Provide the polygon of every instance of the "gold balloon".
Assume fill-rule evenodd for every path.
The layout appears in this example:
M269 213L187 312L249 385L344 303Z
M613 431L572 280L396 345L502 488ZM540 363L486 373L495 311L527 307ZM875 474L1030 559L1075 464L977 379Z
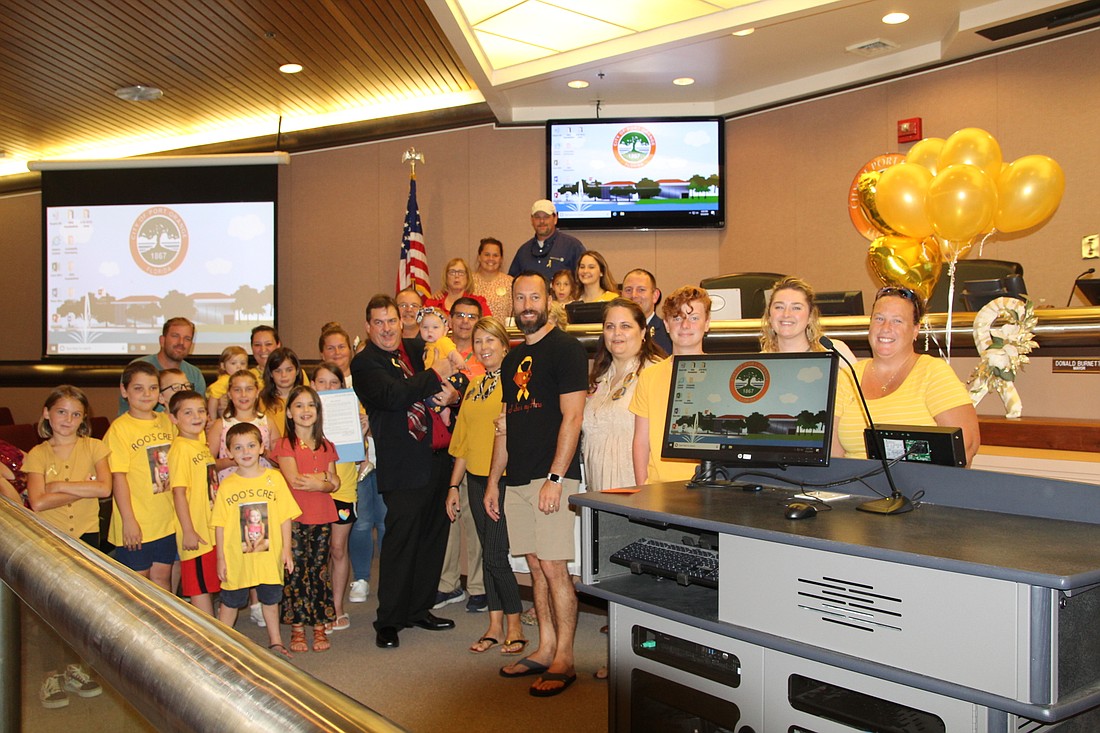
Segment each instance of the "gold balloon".
M966 256L972 249L972 241L950 241L938 238L932 238L939 250L944 263L953 263Z
M953 242L968 242L974 237L989 228L997 207L997 188L993 178L980 168L965 164L955 164L940 170L929 186L927 201L927 210L936 234L941 238Z
M998 142L990 133L979 128L966 128L956 132L945 141L938 162L938 170L942 171L951 165L964 164L975 166L983 170L992 177L998 176L1001 170L1003 159L1002 152Z
M1041 155L1029 155L1012 162L1000 175L997 182L998 202L994 223L997 229L1004 232L1015 232L1035 226L1050 217L1059 206L1065 187L1065 176L1059 164L1049 157Z
M905 236L920 239L930 236L933 232L933 226L926 209L926 198L933 175L928 169L921 165L904 162L896 165L882 172L879 180L875 199L879 213L892 231Z
M934 175L938 172L938 161L945 143L944 138L925 138L913 145L906 155L906 162L924 166Z
M905 287L914 291L927 301L941 274L942 262L938 246L932 238L922 240L885 234L871 243L868 254L870 267L884 284Z
M869 161L858 171L851 184L849 192L849 214L853 225L862 236L869 240L873 240L885 233L893 233L882 219L876 205L876 186L882 171L904 160L904 156L897 154L885 154L877 156Z

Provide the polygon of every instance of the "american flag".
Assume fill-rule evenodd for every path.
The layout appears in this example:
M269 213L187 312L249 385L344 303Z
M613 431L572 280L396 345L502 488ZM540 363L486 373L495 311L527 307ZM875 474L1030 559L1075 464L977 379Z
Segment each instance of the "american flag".
M416 179L411 177L407 211L403 231L397 281L397 292L412 285L425 297L430 295L429 273L421 221L416 198Z

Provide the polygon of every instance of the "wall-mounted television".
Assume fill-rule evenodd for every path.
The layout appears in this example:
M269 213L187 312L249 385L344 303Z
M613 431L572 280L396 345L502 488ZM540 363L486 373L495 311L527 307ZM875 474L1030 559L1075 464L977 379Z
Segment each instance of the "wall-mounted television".
M182 315L196 323L195 355L217 355L228 345L248 345L250 330L260 324L275 325L277 164L233 165L42 170L43 291L43 351L46 358L123 357L129 359L156 352L164 320Z
M675 356L662 449L662 458L696 460L731 468L778 467L793 465L827 466L830 458L837 365L834 352L719 354Z
M719 118L623 118L554 120L547 122L547 198L555 203L558 213L558 226L564 229L684 229L719 228L725 226L724 187L724 121Z

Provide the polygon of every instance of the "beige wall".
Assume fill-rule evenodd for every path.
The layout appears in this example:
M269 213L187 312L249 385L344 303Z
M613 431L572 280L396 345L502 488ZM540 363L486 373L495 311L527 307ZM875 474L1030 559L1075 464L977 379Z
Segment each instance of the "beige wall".
M1060 209L1046 225L987 244L985 256L1023 262L1030 293L1043 304L1063 305L1074 275L1094 263L1080 260L1080 237L1100 231L1095 176L1100 167L1100 103L1100 54L1095 53L1100 31L1093 32L938 71L728 121L727 125L728 227L720 232L579 233L587 246L605 253L617 278L635 265L653 270L666 290L713 274L750 270L788 272L806 277L820 290L863 289L868 298L876 286L865 265L867 244L849 223L845 200L852 177L865 162L878 154L908 149L894 142L897 119L922 116L926 136L946 136L963 126L985 127L999 139L1009 160L1031 153L1049 154L1065 168L1068 186ZM544 134L541 128L497 129L487 126L294 155L280 177L279 303L283 341L307 358L316 357L316 337L323 322L338 319L354 334L362 332L363 306L373 292L392 291L407 188L408 167L400 162L402 151L413 145L425 153L427 163L419 170L418 187L433 280L438 280L447 258L461 256L473 262L478 238L491 234L505 241L508 258L529 235L528 206L544 192ZM41 257L39 195L0 196L0 302L8 325L0 342L0 360L36 360L40 354ZM1058 415L1081 411L1071 399L1054 394L1025 400L1026 414ZM1089 377L1071 377L1071 383L1052 381L1048 362L1039 361L1029 371L1041 391L1076 392ZM0 386L0 405L22 400L4 390Z

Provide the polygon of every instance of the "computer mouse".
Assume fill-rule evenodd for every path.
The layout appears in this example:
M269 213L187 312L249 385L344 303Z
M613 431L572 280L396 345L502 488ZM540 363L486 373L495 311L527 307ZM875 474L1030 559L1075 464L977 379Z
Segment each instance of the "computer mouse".
M786 505L785 517L790 520L796 520L814 517L818 512L816 506L803 502L793 502Z

